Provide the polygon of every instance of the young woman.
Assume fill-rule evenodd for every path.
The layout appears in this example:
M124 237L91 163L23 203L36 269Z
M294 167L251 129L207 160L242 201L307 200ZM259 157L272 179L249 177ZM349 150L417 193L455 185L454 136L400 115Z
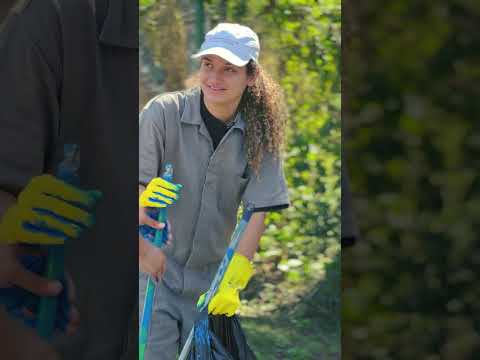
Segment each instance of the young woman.
M185 341L197 315L196 306L199 296L207 290L224 255L234 228L240 203L253 203L255 211L216 295L209 305L209 314L233 316L240 303L239 291L245 288L253 273L252 260L264 229L265 212L288 207L288 196L281 158L284 130L284 106L279 87L265 72L258 63L260 44L257 36L249 27L223 23L208 32L199 52L192 57L200 59L199 85L189 90L161 95L150 101L140 115L140 224L147 222L152 226L162 226L148 219L144 207L156 206L160 193L175 198L177 185L158 181L167 162L173 164L174 181L183 185L179 200L167 209L174 236L162 255L158 250L156 256L149 256L152 246L140 238L140 268L148 274L140 273L140 302L143 302L147 274L163 277L157 293L146 359L173 359Z

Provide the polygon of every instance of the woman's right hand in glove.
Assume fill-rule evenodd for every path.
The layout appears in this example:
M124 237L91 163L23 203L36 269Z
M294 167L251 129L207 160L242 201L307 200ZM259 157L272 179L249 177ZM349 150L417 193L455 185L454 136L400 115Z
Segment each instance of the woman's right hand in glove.
M142 191L140 195L139 202L140 207L148 207L163 208L167 207L177 201L179 197L179 193L183 186L180 184L175 184L168 181L162 178L158 177L151 180L144 191Z
M167 245L171 243L172 239L172 230L169 222L163 223L157 221L160 208L165 208L174 203L179 197L179 192L183 186L179 184L174 184L161 178L154 178L148 185L146 189L140 187L139 206L139 267L141 271L151 276L157 281L162 277L166 269L166 258L162 250L153 244L156 231L161 230L165 230L164 241Z

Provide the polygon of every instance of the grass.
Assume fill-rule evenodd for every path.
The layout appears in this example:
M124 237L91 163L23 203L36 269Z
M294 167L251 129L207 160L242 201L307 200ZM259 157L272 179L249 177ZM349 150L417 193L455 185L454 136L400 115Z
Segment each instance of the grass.
M290 318L280 315L275 316L256 318L242 318L241 321L249 343L259 360L272 360L295 359L315 360L326 359L340 359L338 348L336 340L325 334L318 319L298 319Z
M245 299L242 303L240 320L249 344L259 360L282 360L286 359L317 360L336 360L341 358L340 351L341 344L340 335L339 294L340 284L339 261L335 261L325 265L325 270L320 278L315 279L307 283L301 283L288 281L271 271L260 272L254 277L245 293Z

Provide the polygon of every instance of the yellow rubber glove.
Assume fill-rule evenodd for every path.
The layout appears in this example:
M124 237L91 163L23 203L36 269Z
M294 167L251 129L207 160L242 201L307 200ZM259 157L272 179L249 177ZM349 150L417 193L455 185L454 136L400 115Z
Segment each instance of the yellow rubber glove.
M180 191L183 186L180 184L174 184L160 177L152 179L145 190L141 195L139 199L139 205L142 207L149 207L164 208L171 204L179 198L178 192Z
M250 261L244 256L238 253L235 253L220 284L216 294L211 300L208 307L208 313L215 315L225 315L229 317L233 316L239 307L240 305L239 291L244 290L253 274L253 267ZM200 304L204 301L205 293L199 299L198 303Z
M95 219L91 211L101 196L100 191L86 191L70 185L51 175L42 175L33 178L17 198L17 202L9 208L0 220L0 244L13 244L17 243L38 244L63 244L65 240L79 237L82 231L93 225Z

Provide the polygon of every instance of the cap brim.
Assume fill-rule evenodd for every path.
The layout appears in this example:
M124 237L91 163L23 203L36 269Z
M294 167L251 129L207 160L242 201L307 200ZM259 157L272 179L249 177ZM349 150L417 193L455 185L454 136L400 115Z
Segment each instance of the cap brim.
M222 58L232 64L241 67L247 65L250 59L243 59L239 57L232 52L225 48L221 47L211 47L213 48L206 49L195 54L190 57L197 58L208 55L216 55Z

